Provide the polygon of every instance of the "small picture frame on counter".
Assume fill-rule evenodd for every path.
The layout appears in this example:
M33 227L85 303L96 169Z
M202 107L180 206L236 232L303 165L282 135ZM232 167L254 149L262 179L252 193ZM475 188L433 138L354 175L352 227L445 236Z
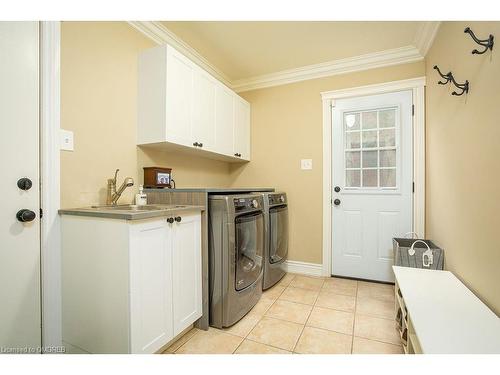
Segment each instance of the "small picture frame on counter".
M172 177L171 168L157 167L144 167L144 188L172 188Z

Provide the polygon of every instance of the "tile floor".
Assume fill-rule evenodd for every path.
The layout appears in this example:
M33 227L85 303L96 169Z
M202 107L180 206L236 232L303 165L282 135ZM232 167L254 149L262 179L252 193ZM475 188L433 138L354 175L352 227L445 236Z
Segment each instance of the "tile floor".
M213 328L205 331L194 328L179 339L168 348L164 353L189 354L289 354L293 353L308 354L399 354L403 352L393 318L394 312L394 286L337 278L319 278L288 274L270 290L265 291L260 301L243 319L230 328L221 330Z

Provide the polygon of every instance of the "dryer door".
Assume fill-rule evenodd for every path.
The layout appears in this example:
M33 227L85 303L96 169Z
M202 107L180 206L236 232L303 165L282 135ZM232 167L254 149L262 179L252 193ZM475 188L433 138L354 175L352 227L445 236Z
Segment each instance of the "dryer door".
M288 246L288 210L287 206L271 207L269 211L270 223L269 250L269 261L271 264L283 261L287 258Z
M261 273L263 264L264 232L264 218L262 212L256 212L239 216L235 220L235 225L236 265L235 289L239 291L251 285L257 280Z

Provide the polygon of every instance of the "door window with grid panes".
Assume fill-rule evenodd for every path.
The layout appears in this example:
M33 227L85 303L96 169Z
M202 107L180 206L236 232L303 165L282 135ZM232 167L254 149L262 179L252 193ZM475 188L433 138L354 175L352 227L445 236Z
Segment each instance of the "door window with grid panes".
M369 110L346 112L343 115L344 142L345 188L396 189L398 184L398 143L397 139L399 110L398 106Z

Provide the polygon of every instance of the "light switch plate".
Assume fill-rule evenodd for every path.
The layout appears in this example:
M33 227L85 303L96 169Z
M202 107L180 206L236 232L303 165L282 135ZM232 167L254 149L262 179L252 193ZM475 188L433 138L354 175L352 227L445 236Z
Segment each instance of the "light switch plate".
M304 170L312 170L312 159L301 159L301 169Z
M70 151L74 151L74 142L73 133L74 132L62 129L60 131L60 149L63 150Z

